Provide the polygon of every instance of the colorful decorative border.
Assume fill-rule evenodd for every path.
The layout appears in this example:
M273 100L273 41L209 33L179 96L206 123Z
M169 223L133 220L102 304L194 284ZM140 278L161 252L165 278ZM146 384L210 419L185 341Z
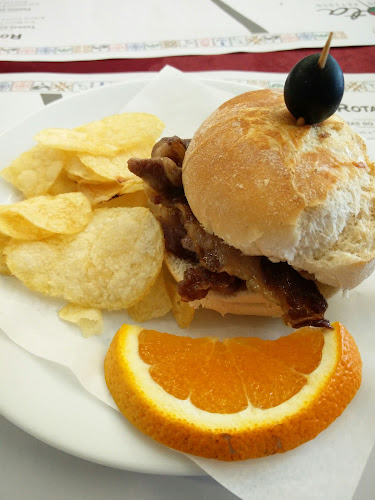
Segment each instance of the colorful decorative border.
M375 80L355 81L345 81L345 92L375 92ZM263 88L279 89L283 89L285 83L281 81L273 81L257 80L248 79L244 80L235 80L241 83L245 82L256 87Z
M1 80L0 74L0 92L26 92L63 94L66 93L77 93L91 89L101 87L110 84L117 83L121 80L105 81L87 81L83 80L79 81L65 81L33 80L19 80L15 81L9 80ZM375 92L375 80L353 81L345 81L345 92ZM236 79L235 81L239 83L246 83L256 87L263 88L282 89L284 85L284 81L244 79Z
M110 84L117 83L114 81L51 81L45 80L41 81L21 80L13 81L9 80L0 81L0 92L25 92L48 93L77 93Z
M192 50L196 51L200 49L219 48L245 49L252 46L261 46L273 44L294 44L298 42L321 42L325 41L328 35L327 31L323 32L308 32L276 34L260 34L252 35L206 38L171 40L166 40L150 42L137 42L106 44L91 44L85 45L34 47L0 47L0 54L27 56L64 56L84 54L113 53L128 53L151 52L161 50ZM333 39L346 39L349 37L343 32L335 32Z

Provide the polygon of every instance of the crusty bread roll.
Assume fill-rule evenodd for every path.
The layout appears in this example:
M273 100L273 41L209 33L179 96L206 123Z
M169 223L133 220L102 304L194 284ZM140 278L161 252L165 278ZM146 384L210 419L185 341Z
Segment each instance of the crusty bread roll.
M297 126L296 121L286 108L281 91L262 90L243 94L226 102L205 121L195 134L187 150L183 165L183 185L188 202L194 214L207 232L217 235L230 245L249 255L263 255L276 262L285 261L297 269L311 273L319 282L340 288L349 289L358 285L373 271L375 264L375 166L368 158L364 141L336 114L319 125Z
M279 317L283 314L280 306L265 299L261 294L248 290L244 290L233 294L228 295L224 295L210 291L205 298L188 303L196 308L202 307L206 309L210 309L218 312L223 315L228 314L259 316ZM190 267L194 266L194 264L179 258L166 251L164 261L173 278L178 282L182 281L184 276L184 272Z

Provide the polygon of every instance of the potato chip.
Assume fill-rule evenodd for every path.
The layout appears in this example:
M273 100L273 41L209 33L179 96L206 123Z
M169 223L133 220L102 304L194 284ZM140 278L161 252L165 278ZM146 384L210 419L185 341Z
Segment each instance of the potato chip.
M151 148L156 140L160 135L165 125L154 115L143 113L124 113L106 117L100 120L83 125L72 130L60 128L43 129L34 137L41 144L66 151L72 151L88 153L95 155L112 155L120 150L132 148L140 144Z
M112 198L107 201L104 201L95 206L94 208L103 208L126 207L137 207L139 206L144 207L148 207L148 199L146 194L144 190L140 190L135 192L116 196Z
M116 182L96 184L79 183L77 187L87 198L93 206L94 205L109 200L115 196L119 196L125 194L132 193L143 190L144 185L142 180L139 178L129 180L123 184Z
M36 197L9 205L4 205L0 206L0 233L13 238L24 240L34 240L46 238L56 234L73 234L83 229L92 217L92 211L89 203L85 196L81 193L68 193L55 196L48 195Z
M175 318L177 323L180 328L187 328L193 320L195 312L195 309L188 304L190 303L182 301L181 297L177 290L177 284L167 281L166 286L167 289L172 302L172 312Z
M32 242L18 242L14 240L5 247L8 267L12 273L31 289L50 296L63 298L69 302L83 306L111 310L129 309L149 292L161 269L164 253L164 238L160 225L148 209L142 207L128 208L99 209L94 211L92 220L81 232L74 235L62 235L54 236L42 241Z
M123 113L113 115L106 117L101 120L92 122L76 128L75 131L83 132L97 141L110 144L116 147L117 150L129 149L140 144L151 148L164 129L165 126L161 120L152 114L142 113ZM103 153L99 153L105 155L110 153L101 152Z
M87 338L94 335L100 335L103 331L103 319L101 310L99 309L85 307L75 304L67 304L58 313L59 317L64 320L70 322L79 326L82 332L83 336Z
M127 310L132 319L137 322L142 322L163 316L169 312L172 308L172 303L165 285L163 273L161 272L157 278L153 286L147 295L132 307Z
M6 263L6 259L4 250L6 245L10 242L10 238L1 234L0 235L0 274L2 274L9 275L10 273L9 269Z
M122 185L116 182L109 183L95 184L88 184L81 182L77 186L81 193L83 193L92 205L96 205L101 202L106 201L120 194L122 190Z
M67 173L70 178L77 182L84 182L97 184L98 183L108 182L108 179L97 174L92 170L82 163L82 162L78 157L74 155L70 155L65 163L64 167Z
M85 178L89 180L93 179L95 181L97 178L105 182L115 181L122 183L128 180L137 178L137 176L128 170L128 160L133 157L142 158L149 158L151 153L151 147L146 148L140 148L127 151L122 151L118 153L113 157L84 154L78 154L78 157L84 166L86 167ZM90 171L92 175L90 178Z
M134 179L130 179L123 183L122 184L122 188L120 194L119 192L120 195L124 194L128 194L143 190L144 188L144 183L142 179L135 177Z
M84 132L80 132L76 130L65 129L61 128L51 128L49 129L45 129L39 132L35 137L36 140L42 144L49 147L59 149L66 151L77 151L103 155L115 153L118 149L116 146L106 142L101 142L94 136L90 136Z
M54 196L60 194L68 193L77 191L77 183L73 180L68 177L67 172L63 169L55 181L49 189L47 194L53 195Z
M22 154L11 163L9 167L5 168L1 173L4 178L18 188L28 198L45 194L53 184L62 170L65 159L65 152L61 151L39 144Z

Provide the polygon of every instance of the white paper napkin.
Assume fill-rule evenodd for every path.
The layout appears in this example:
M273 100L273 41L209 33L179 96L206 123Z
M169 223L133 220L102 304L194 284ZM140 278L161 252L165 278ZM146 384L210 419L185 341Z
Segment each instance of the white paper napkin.
M184 138L190 138L194 132L208 115L221 104L235 95L253 88L240 84L234 84L230 85L212 81L210 86L201 83L182 72L170 66L166 66L141 92L125 105L122 111L135 112L146 112L154 114L164 121L166 127L163 132L163 136L170 136L177 135Z
M244 500L350 499L358 483L375 439L375 337L373 330L375 315L372 299L375 289L375 276L364 283L347 298L335 297L329 306L329 319L342 321L355 337L363 358L363 383L357 395L341 417L314 440L288 453L239 463L226 463L194 457L189 457L198 465L229 490ZM0 326L13 341L33 354L62 364L70 368L88 391L110 406L115 406L103 379L103 359L114 332L125 322L133 322L124 312L104 313L104 335L85 340L75 327L60 320L56 313L64 305L63 301L48 298L28 290L13 277L0 276ZM126 106L124 110L149 112L158 115L167 124L165 134L190 137L202 120L220 104L246 88L240 85L229 89L228 85L206 86L171 68L166 68ZM149 322L145 326L176 334L196 336L217 334L220 327L221 336L257 335L272 339L289 331L277 320L228 316L223 318L209 311L202 311L187 331L179 330L171 316Z

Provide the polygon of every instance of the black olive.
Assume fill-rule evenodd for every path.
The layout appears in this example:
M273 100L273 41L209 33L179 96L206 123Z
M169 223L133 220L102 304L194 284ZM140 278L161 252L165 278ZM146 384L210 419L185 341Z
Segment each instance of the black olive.
M322 122L333 114L338 108L343 96L344 90L344 76L339 64L331 55L328 55L323 69L318 64L320 54L314 54L304 58L295 65L287 77L284 88L284 97L285 103L289 111L297 120L303 118L305 124L316 124Z

